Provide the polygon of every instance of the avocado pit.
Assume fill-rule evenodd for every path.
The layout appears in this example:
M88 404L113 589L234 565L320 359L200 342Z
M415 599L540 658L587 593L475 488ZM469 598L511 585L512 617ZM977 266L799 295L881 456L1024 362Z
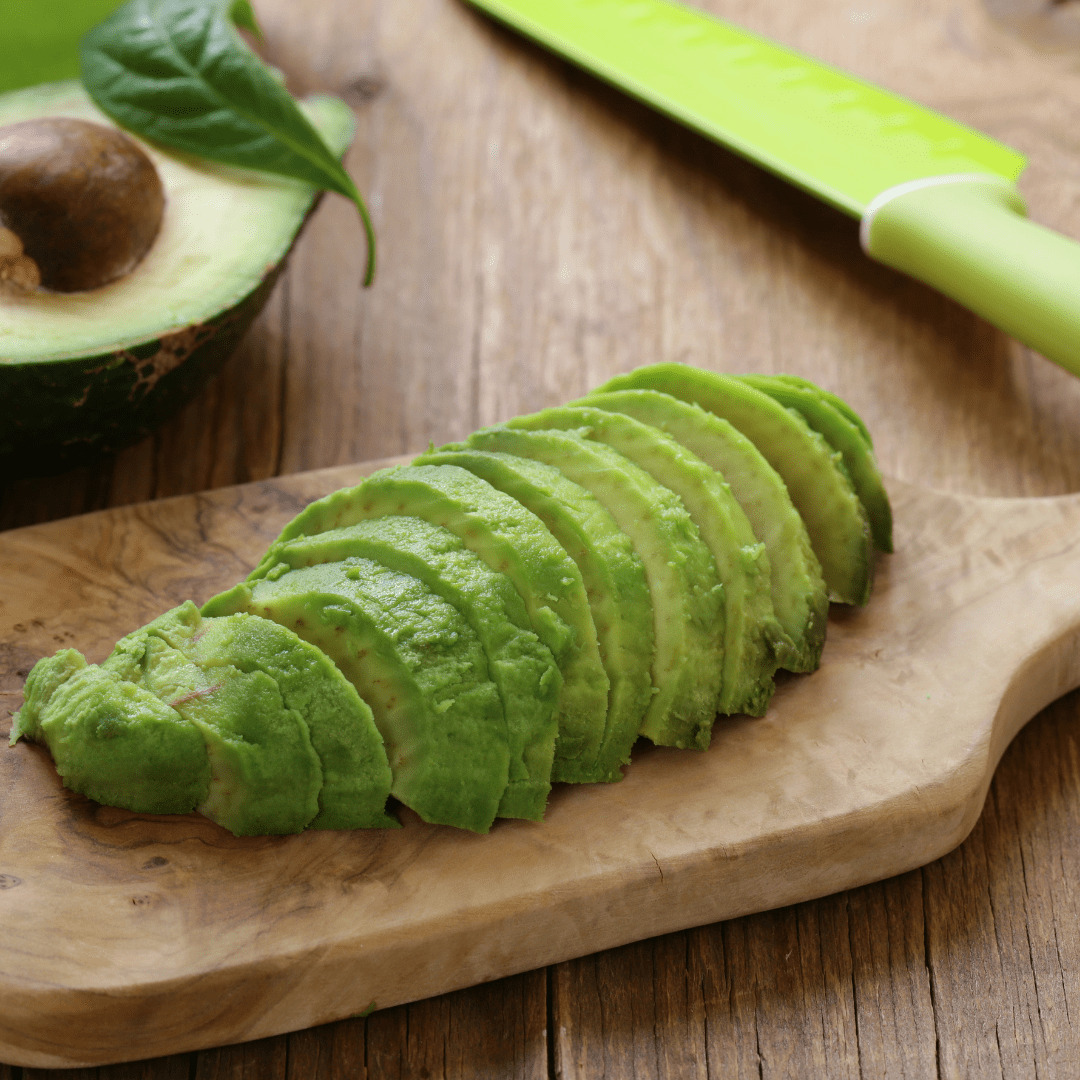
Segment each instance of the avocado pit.
M0 128L0 284L25 292L40 286L62 293L96 289L130 272L148 251L160 227L164 206L164 189L151 159L135 142L116 129L80 119L53 117L20 122Z

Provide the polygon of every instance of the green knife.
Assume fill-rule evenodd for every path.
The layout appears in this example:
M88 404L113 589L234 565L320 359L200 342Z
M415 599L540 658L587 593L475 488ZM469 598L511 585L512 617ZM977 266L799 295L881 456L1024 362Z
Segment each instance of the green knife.
M1075 374L1080 374L1080 245L1028 220L1016 182L1027 160L1012 149L928 109L697 10L660 0L469 0L477 7L627 92L861 220L862 247L871 257L933 286Z

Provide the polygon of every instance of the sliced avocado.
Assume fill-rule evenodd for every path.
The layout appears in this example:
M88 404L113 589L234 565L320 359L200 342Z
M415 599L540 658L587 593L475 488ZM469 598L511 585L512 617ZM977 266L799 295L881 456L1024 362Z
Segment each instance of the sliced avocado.
M384 745L369 707L323 651L302 640L291 630L255 615L237 614L217 619L204 619L190 601L153 621L147 628L180 651L210 677L220 668L235 668L244 673L261 671L276 682L286 708L295 710L303 719L321 765L322 785L318 792L318 813L306 827L316 829L398 828L400 824L385 811L392 780Z
M669 435L618 411L579 404L543 410L511 421L506 426L530 429L577 429L590 438L617 450L678 496L713 556L725 601L723 675L716 707L722 713L763 714L772 695L777 660L774 646L783 635L772 608L770 567L764 545L756 539L748 519L721 476Z
M577 564L587 591L602 661L610 682L606 722L595 761L567 763L561 768L565 775L575 764L581 775L610 782L621 779L621 766L627 763L652 694L651 670L654 646L651 600L643 567L630 542L609 513L592 494L565 477L557 468L533 460L450 445L416 459L417 463L454 465L465 468L516 500L539 517Z
M844 603L862 605L870 598L874 567L871 532L866 513L845 470L840 453L832 449L821 435L813 431L802 417L736 377L664 361L609 380L599 392L639 388L659 390L698 405L727 420L751 440L784 481L793 502L804 522L832 599Z
M771 378L792 386L812 390L845 416L857 429L869 449L874 450L873 440L870 432L861 418L850 405L841 398L810 381L798 376L787 374L775 374Z
M399 573L414 576L461 613L477 635L485 651L492 679L498 688L506 716L509 744L509 782L498 806L498 816L541 820L546 806L557 730L557 707L562 680L553 656L531 630L523 602L506 575L494 572L453 533L419 518L390 516L288 541L279 551L280 561L270 575L281 574L280 568L293 569L357 557L373 560Z
M253 573L253 580L279 561L279 547L289 539L388 515L415 516L444 527L462 539L491 569L508 575L524 602L534 632L554 654L564 680L559 699L558 737L552 780L571 780L575 761L594 761L603 736L609 684L601 661L595 627L579 569L540 520L520 504L466 470L451 466L409 466L377 472L356 488L344 489L311 504L287 525Z
M115 451L138 440L182 406L221 367L269 295L292 244L317 197L311 186L285 178L241 172L180 156L140 143L154 163L166 190L162 228L145 258L125 277L93 291L63 294L40 290L23 295L0 290L0 392L11 420L0 429L0 461L8 475L41 474L83 464L88 454ZM48 116L72 117L115 127L92 103L77 81L26 88L0 96L0 126ZM301 105L334 151L342 152L351 139L354 123L351 111L338 99L317 95Z
M773 610L787 638L775 646L779 666L792 671L812 671L818 666L826 628L828 600L819 562L813 553L806 527L792 503L783 481L751 442L726 421L695 405L655 390L635 389L592 394L579 402L622 413L665 431L723 477L747 516L756 537L764 544L769 561Z
M274 574L231 593L235 604L247 590L248 611L286 626L328 655L370 706L384 741L393 777L392 793L427 821L487 833L508 781L509 756L506 721L498 691L488 676L487 661L477 636L457 610L417 579L363 558L352 558Z
M475 432L465 443L469 448L502 452L536 459L559 468L567 477L593 493L631 541L643 564L652 600L655 643L652 678L655 691L639 731L659 745L706 748L710 740L722 672L723 624L723 590L717 579L714 560L678 498L625 456L576 432L498 427Z
M875 546L886 553L893 551L891 506L872 450L863 434L864 430L850 419L851 410L840 411L833 403L840 400L833 395L826 396L822 390L812 384L802 386L780 376L748 374L739 376L743 381L768 395L786 408L798 411L813 430L821 434L832 448L842 454L845 467L868 516Z
M145 814L189 813L205 800L212 776L204 738L196 726L178 714L148 690L98 666L88 664L75 650L65 650L37 662L27 680L24 706L16 713L11 742L23 736L47 744L65 786L102 803Z
M198 729L204 740L212 772L206 796L195 809L237 835L288 834L302 831L318 812L318 794L322 784L322 767L301 714L285 705L276 681L262 671L244 672L228 664L205 671L146 626L121 639L101 667L106 672L144 688Z

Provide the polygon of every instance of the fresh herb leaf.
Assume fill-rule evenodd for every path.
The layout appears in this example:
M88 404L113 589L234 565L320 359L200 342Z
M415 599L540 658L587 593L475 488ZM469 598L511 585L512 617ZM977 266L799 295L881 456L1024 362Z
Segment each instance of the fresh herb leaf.
M278 79L243 42L233 24L258 33L258 26L248 0L131 0L83 38L81 53L83 83L97 106L121 126L152 141L222 163L292 177L344 195L357 205L367 238L368 256L364 285L370 284L375 270L375 241L370 216L352 179Z

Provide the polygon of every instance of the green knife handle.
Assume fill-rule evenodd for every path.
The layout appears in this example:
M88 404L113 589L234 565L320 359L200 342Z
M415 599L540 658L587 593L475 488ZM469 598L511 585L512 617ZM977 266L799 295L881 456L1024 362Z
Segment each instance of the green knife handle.
M1006 180L989 176L939 177L898 186L874 200L863 219L862 246L875 259L931 285L1074 374L1080 374L1080 244L1027 220L1025 204L1016 188Z

